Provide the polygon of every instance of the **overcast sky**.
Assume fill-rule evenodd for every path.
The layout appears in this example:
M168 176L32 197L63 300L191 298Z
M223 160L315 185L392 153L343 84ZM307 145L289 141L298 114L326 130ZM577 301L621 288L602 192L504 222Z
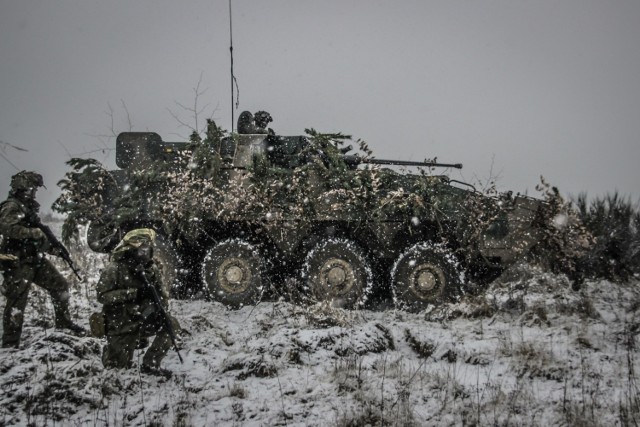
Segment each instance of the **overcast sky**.
M281 135L301 134L309 126L323 132L341 131L367 141L377 158L418 160L437 157L439 161L465 164L461 172L451 170L451 177L477 183L497 174L499 189L534 194L541 175L568 196L586 192L592 197L616 190L636 201L640 194L640 0L489 0L485 1L373 0L232 0L234 67L239 87L239 108L234 112L268 110L275 119L271 126ZM194 117L176 104L193 105L195 87L201 78L200 106L208 106L200 120L210 115L225 129L231 128L229 0L106 0L0 0L0 141L29 150L23 153L10 148L0 151L13 165L0 157L0 191L5 195L15 168L41 171L49 188L38 195L46 211L58 192L55 183L68 171L64 162L73 156L116 145L112 139L95 137L112 132L108 106L113 107L115 132L129 130L125 105L135 130L157 131L165 140L180 140L191 132L171 116L169 109L191 125ZM90 154L113 168L112 152Z

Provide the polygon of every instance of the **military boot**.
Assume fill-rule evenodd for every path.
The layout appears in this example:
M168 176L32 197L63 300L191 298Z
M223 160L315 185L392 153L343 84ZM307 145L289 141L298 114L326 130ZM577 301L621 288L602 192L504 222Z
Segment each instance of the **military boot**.
M62 319L56 318L56 329L65 329L77 336L86 336L86 330L82 327L69 319Z
M86 336L86 329L72 322L70 322L60 326L56 326L60 329L66 329L73 333L74 335L79 336Z
M20 342L18 341L7 341L3 339L2 344L2 348L5 348L18 349L19 347Z
M149 345L149 339L146 337L140 337L137 342L136 349L144 349L148 347Z
M56 312L56 329L65 329L78 336L84 336L88 333L83 327L73 322L69 317L69 313L64 313L67 315L62 315Z
M161 377L168 379L172 378L172 372L166 369L165 369L158 367L154 367L143 364L140 368L140 372L146 374L148 374Z
M56 328L59 329L66 329L78 336L82 336L86 335L86 330L82 327L74 323L71 319L68 306L68 305L63 303L61 304L54 304L54 312Z

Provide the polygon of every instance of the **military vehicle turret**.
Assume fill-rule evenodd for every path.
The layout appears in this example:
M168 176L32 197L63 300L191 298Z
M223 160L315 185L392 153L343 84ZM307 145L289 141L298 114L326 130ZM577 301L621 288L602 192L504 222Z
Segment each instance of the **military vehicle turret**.
M327 301L345 308L363 307L374 295L390 296L398 308L416 311L441 302L499 276L503 269L525 255L540 237L540 200L508 193L491 197L481 194L470 185L436 173L444 168L458 168L462 165L374 159L366 149L350 156L351 147L342 147L343 135L323 135L309 130L305 136L280 136L267 133L253 134L211 135L203 141L166 142L154 132L128 132L117 135L116 164L120 169L102 173L96 209L83 217L90 222L87 237L92 250L108 252L126 231L142 226L155 228L161 236L157 255L163 262L173 293L184 295L201 289L214 299L233 307L256 303L265 294L295 296L313 301Z

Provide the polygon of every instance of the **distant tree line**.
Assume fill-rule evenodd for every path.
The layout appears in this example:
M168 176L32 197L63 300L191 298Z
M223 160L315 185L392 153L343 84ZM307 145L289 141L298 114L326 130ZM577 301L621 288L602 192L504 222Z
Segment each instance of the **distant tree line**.
M581 221L594 238L594 243L582 261L583 274L588 278L602 278L614 281L626 281L635 276L640 276L640 211L638 203L634 203L615 192L602 197L594 199L589 203L585 194L581 195L575 200L576 208Z
M640 278L640 204L615 192L589 200L585 193L566 201L560 196L557 188L550 186L543 180L538 189L543 191L546 200L547 218L554 218L554 226L546 228L542 241L531 254L533 261L539 263L553 272L567 274L577 286L586 279L604 279L616 282L626 282L633 278Z

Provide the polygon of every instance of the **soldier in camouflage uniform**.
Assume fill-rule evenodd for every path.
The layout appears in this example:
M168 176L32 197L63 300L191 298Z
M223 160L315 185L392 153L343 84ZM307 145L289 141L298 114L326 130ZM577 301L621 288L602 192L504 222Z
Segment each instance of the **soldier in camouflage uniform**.
M252 115L249 111L243 111L238 118L237 128L238 134L264 134L275 135L275 133L272 129L267 127L269 123L273 121L272 115L265 111L259 111Z
M263 111L259 111L254 114L254 118L256 133L263 134L275 135L275 132L270 128L268 128L268 124L273 121L272 117L269 112Z
M3 318L3 329L2 346L18 348L20 342L25 310L32 282L49 292L53 303L56 327L66 329L79 334L85 330L72 322L69 311L69 285L67 281L44 255L46 253L57 255L43 231L35 225L41 223L38 216L39 205L35 198L36 190L43 185L42 176L34 172L22 171L12 177L9 197L0 206L0 233L3 237L0 247L0 253L12 256L13 262L3 263L4 291L6 302Z
M128 232L112 253L111 261L103 271L97 286L98 300L103 306L107 343L104 348L102 358L104 366L110 368L131 368L134 350L149 337L155 335L155 339L142 358L141 372L171 378L171 372L160 367L160 363L172 345L170 333L163 324L161 314L155 304L153 295L149 286L153 286L166 309L167 296L162 292L160 271L153 261L153 246L155 239L155 231L144 228ZM179 329L176 319L170 318L175 330Z
M256 133L255 130L255 125L254 118L252 113L248 111L243 111L240 115L238 119L237 126L237 132L240 134L252 134Z

